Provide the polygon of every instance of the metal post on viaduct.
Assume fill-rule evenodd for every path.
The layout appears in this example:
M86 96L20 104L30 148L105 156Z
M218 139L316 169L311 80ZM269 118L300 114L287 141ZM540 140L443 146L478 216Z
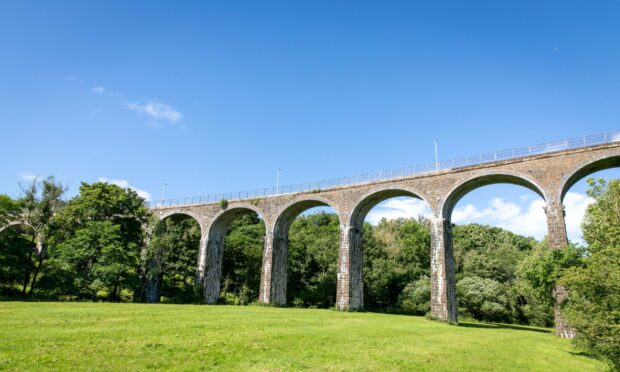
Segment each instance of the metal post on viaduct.
M578 147L497 161L384 180L303 192L233 200L223 203L215 202L169 206L157 206L151 209L160 220L175 214L185 214L197 220L201 228L202 234L197 265L197 282L204 286L204 298L207 303L215 304L219 297L224 239L231 223L238 215L255 212L262 216L266 228L259 299L264 304L286 305L287 284L288 234L290 226L296 217L308 209L319 206L330 206L339 217L341 233L337 277L337 308L341 310L363 310L362 226L367 213L377 204L392 197L409 196L426 201L432 210L431 277L431 311L434 318L457 324L457 303L455 289L455 274L451 228L451 214L458 201L470 191L486 185L504 183L524 186L541 196L546 203L548 238L551 249L560 249L568 245L564 216L563 198L571 186L591 173L620 165L620 142L608 141L599 145ZM563 337L573 337L572 331L564 322L556 308L556 333ZM561 301L566 294L563 288L556 288L556 299Z

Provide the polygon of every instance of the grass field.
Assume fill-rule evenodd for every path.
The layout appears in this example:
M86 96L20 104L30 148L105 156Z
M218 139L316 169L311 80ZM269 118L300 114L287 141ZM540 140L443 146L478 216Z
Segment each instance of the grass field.
M252 306L248 307L87 303L32 303L0 302L0 369L19 370L61 369L94 370L143 370L156 368L183 370L211 369L236 370L462 370L579 370L605 370L604 364L575 352L568 341L553 336L549 330L523 327L510 328L488 324L466 323L456 327L418 317L364 313L347 313L325 310L288 309Z

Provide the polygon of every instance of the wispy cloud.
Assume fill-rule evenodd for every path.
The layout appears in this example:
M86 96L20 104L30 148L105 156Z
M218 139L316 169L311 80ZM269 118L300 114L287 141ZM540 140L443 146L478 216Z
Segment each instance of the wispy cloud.
M97 85L92 87L91 92L94 94L99 95L103 95L112 97L121 98L123 97L123 94L118 92L107 90L104 86L100 85Z
M92 89L92 91L94 94L101 95L105 93L105 88L102 86L94 86Z
M22 172L18 174L20 181L27 182L31 182L42 177L39 176L31 172Z
M176 110L171 106L165 103L153 101L142 104L138 102L131 103L127 103L126 107L130 110L142 115L146 115L156 121L162 122L167 122L175 124L181 122L183 115L182 113Z
M128 102L123 100L124 95L119 92L111 90L102 85L93 85L90 89L91 93L98 96L116 98L125 108L138 114L147 116L151 120L145 124L151 127L162 127L166 124L182 124L180 128L187 128L182 123L184 115L169 104L156 100ZM66 79L74 83L83 83L76 75L66 76ZM98 109L90 111L91 116L97 114L102 111Z
M134 190L139 196L143 198L147 201L150 201L151 197L150 193L144 190L140 189L137 188L130 184L127 180L119 179L110 179L106 177L99 177L97 182L102 182L116 185L122 188L128 188Z
M65 79L72 83L81 83L81 80L75 75L69 75L64 77L66 78Z

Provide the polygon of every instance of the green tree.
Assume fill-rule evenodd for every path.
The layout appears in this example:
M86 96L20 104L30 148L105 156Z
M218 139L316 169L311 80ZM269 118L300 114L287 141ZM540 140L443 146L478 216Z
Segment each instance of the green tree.
M20 284L24 292L29 282L29 277L34 268L34 263L31 257L34 250L34 244L27 236L28 232L23 230L28 227L20 226L8 226L8 224L16 220L20 211L19 202L8 196L0 194L0 239L0 295L10 297L16 296L20 293L15 287Z
M392 220L383 219L374 227L368 224L365 225L364 234L364 285L365 305L366 309L381 311L411 312L411 308L401 309L399 303L402 302L401 296L404 289L415 285L419 278L430 275L430 223L424 219L408 219L400 218ZM419 306L424 306L426 300Z
M51 252L50 267L47 273L46 289L65 296L84 298L102 297L114 301L125 299L128 295L122 291L134 291L134 298L140 287L139 275L141 264L141 253L144 248L144 227L149 217L149 212L143 199L138 196L136 192L128 188L124 189L112 184L99 182L91 184L82 183L79 195L72 199L58 216L58 221L64 228L57 233L58 244Z
M430 278L427 276L423 276L415 281L407 284L400 295L398 306L400 311L416 315L425 315L431 312L431 295Z
M255 212L243 216L233 221L224 241L224 246L222 270L222 286L221 301L225 303L244 305L258 300L262 263L265 229L264 223Z
M145 269L148 284L142 299L148 302L156 302L160 301L174 303L194 303L200 301L200 294L195 282L196 274L196 267L198 256L201 233L200 227L197 221L187 215L173 215L161 221L153 221L156 227L148 246L145 259L146 265Z
M455 264L456 268L457 285L463 295L458 297L460 313L464 316L482 320L523 323L527 324L546 325L547 320L552 318L552 309L540 304L532 298L529 288L519 275L519 264L529 256L537 243L533 238L523 237L501 228L474 224L453 227ZM497 300L489 297L494 294L498 295ZM543 316L539 316L538 312L544 312Z
M588 180L590 187L587 194L597 201L588 207L582 227L588 247L587 254L583 259L583 264L567 269L560 281L569 291L568 298L565 302L562 310L568 322L576 331L577 335L575 341L578 347L595 356L608 361L616 369L620 370L620 179L607 182L601 180Z
M13 298L25 295L25 290L29 283L29 279L35 267L35 262L32 258L35 246L31 239L31 233L26 226L20 225L10 227L0 232L0 297Z
M18 218L20 210L19 202L9 196L4 194L0 194L0 229L6 226L11 222Z
M468 316L478 320L498 322L506 322L511 320L511 315L510 302L505 287L498 281L491 279L474 276L469 276L464 278L457 283L457 296L459 304L459 311L461 316Z
M41 181L37 179L33 180L31 184L22 187L22 194L17 201L19 208L19 212L13 214L12 217L18 220L29 229L22 230L24 235L30 235L29 239L34 243L35 249L30 251L29 257L28 261L32 261L31 270L26 270L21 294L25 295L28 282L30 286L29 295L33 294L40 273L46 260L48 247L55 234L60 227L56 218L61 211L66 203L61 198L67 189L51 176Z
M337 267L340 235L340 223L337 215L330 213L322 212L298 217L292 225L289 232L289 244L288 287L287 292L288 302L299 305L326 308L334 306L336 298Z

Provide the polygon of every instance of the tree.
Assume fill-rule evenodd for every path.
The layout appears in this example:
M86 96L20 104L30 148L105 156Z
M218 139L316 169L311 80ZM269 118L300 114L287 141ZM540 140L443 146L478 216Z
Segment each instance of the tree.
M502 284L496 280L474 276L469 276L464 278L457 283L457 296L459 304L459 311L461 315L470 316L477 320L498 322L511 320L510 302L506 290Z
M29 258L34 249L33 243L23 236L23 226L14 226L8 227L8 224L16 219L20 210L18 202L7 195L0 195L0 228L2 231L0 235L0 295L12 296L16 295L15 286L21 283L24 289L28 283L28 278L32 269L32 260Z
M583 259L583 264L567 269L560 281L569 290L567 299L563 305L562 311L568 322L576 331L575 345L596 357L606 360L616 369L620 369L620 180L608 181L590 179L588 195L597 201L588 207L582 227L588 247L587 253Z
M17 219L19 215L20 207L18 202L9 196L4 194L0 194L0 229L5 227L11 222Z
M410 308L404 309L400 308L401 296L404 289L415 285L419 278L430 275L430 226L428 221L424 219L408 219L401 218L393 220L382 219L375 227L365 224L364 235L364 262L364 285L365 307L371 310L401 312L413 312Z
M139 277L141 262L140 258L145 242L144 226L149 219L149 212L143 199L138 196L136 192L128 188L124 189L112 184L98 182L92 184L82 183L79 195L70 201L58 217L58 221L63 228L57 234L58 243L50 253L50 266L48 274L47 288L59 294L81 298L90 298L101 297L118 302L124 294L123 290L134 291L134 298L139 291L140 285Z
M308 306L326 308L334 306L336 299L337 268L340 234L340 222L336 214L322 212L298 217L292 225L289 232L289 245L288 286L287 295L289 303L293 303L297 306Z
M28 281L30 286L29 294L32 295L40 272L47 257L47 252L49 240L59 228L56 219L66 203L61 198L67 189L51 176L46 179L41 181L34 179L30 185L22 186L22 195L18 200L19 212L12 214L12 218L16 219L29 228L30 238L35 246L34 250L29 253L29 261L36 260L32 265L32 270L26 270L22 291L25 296Z
M196 268L201 234L200 227L196 220L188 216L182 215L172 215L159 223L148 247L147 260L147 277L155 287L155 296L149 300L154 302L161 296L165 302L178 303L192 303L200 301L200 295L196 290Z
M4 229L0 235L0 297L6 296L7 298L24 296L29 280L30 276L34 269L35 262L32 258L35 246L29 237L30 233L25 226L17 225Z
M431 312L431 294L430 279L428 276L424 276L419 279L406 285L399 297L398 307L403 312L418 315L425 315Z
M226 303L244 305L257 300L259 293L265 230L264 223L255 212L243 216L233 221L224 241L222 272L222 287L221 300Z

